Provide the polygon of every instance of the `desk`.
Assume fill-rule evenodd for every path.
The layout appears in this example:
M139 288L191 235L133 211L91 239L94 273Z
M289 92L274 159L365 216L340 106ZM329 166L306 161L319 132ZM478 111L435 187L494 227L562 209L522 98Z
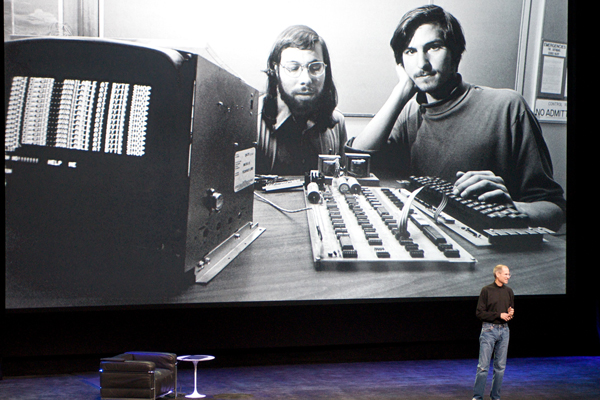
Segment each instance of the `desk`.
M254 222L267 230L207 284L187 284L176 292L163 293L157 290L128 291L110 296L96 293L76 294L72 290L58 293L44 292L37 288L12 283L7 274L7 304L25 308L32 307L162 304L288 301L338 300L438 297L465 297L478 296L481 288L493 281L492 267L500 263L510 266L512 277L510 284L516 295L539 295L564 294L566 290L566 238L545 235L546 241L541 247L529 250L502 250L491 247L479 248L452 233L448 234L478 261L473 267L440 266L427 267L416 264L409 267L385 271L319 271L314 267L306 212L284 213L256 199L254 203ZM288 210L305 208L303 189L293 191L260 193L263 197Z
M176 358L180 361L188 361L193 363L194 367L194 392L184 397L191 398L202 398L206 397L206 395L198 393L197 388L197 366L198 362L205 361L209 361L214 359L216 357L209 355L187 355L183 356L179 356Z
M305 300L321 300L473 296L478 296L481 288L493 281L492 270L495 265L501 263L510 266L512 275L511 286L517 295L554 294L564 294L566 290L566 238L545 235L546 241L540 248L513 251L476 247L457 235L449 233L464 248L478 260L473 267L454 267L446 265L437 267L421 267L414 265L403 269L384 271L317 271L313 264L306 212L289 214L280 212L268 204L254 200L254 221L267 230L207 285L193 285L176 298L174 302L239 302ZM276 204L287 209L299 209L305 206L303 191L259 193Z

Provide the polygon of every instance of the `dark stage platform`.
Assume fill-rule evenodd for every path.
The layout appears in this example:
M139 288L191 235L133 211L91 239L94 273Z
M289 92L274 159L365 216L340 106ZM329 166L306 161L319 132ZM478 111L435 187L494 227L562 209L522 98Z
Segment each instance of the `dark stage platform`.
M309 400L410 399L471 399L471 390L474 379L477 359L459 359L453 360L400 361L257 366L249 367L211 367L209 363L198 367L198 391L214 399L274 399ZM548 358L509 358L503 388L503 400L600 399L600 357L552 357ZM93 372L45 376L4 377L0 384L0 398L19 400L100 400L98 372ZM184 395L192 392L194 388L193 369L184 363L179 366L179 398L185 399ZM492 379L488 379L488 390Z

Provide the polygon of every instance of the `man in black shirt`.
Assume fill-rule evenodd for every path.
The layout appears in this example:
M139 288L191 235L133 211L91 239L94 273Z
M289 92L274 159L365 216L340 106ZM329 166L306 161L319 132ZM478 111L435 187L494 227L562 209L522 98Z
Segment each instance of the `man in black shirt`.
M512 289L506 286L511 276L508 266L502 265L496 265L493 271L495 279L493 283L482 288L477 305L476 315L482 322L482 328L479 340L480 344L480 351L474 388L473 400L482 400L485 388L491 357L494 353L494 362L492 386L490 395L492 400L499 400L501 387L505 369L510 333L507 323L514 317L514 294Z

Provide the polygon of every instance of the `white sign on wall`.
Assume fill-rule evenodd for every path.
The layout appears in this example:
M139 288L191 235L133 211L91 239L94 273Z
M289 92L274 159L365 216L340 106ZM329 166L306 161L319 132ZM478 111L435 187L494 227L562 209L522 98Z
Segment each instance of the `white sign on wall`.
M567 117L567 98L566 89L567 81L566 77L567 65L567 44L563 43L548 41L543 41L542 48L540 74L538 84L538 97L535 102L535 108L534 113L540 122L551 122L566 123Z
M536 101L534 113L537 118L540 122L555 122L566 123L567 119L567 100L561 100L537 99Z

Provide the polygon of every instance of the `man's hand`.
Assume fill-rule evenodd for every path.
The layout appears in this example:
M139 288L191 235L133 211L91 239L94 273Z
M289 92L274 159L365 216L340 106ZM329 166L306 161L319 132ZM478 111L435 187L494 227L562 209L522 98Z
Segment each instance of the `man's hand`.
M397 64L396 69L396 73L398 77L398 82L397 86L408 98L412 98L418 90L414 82L410 77L404 68L402 64Z
M514 316L514 309L511 307L510 306L507 313L501 313L500 317L505 321L510 321Z
M472 171L466 172L459 171L457 174L457 180L454 186L454 194L459 195L464 198L476 198L480 201L486 201L512 203L512 199L506 187L503 179L490 171Z
M514 206L520 212L528 215L531 226L543 226L556 231L563 225L565 216L561 208L557 205L549 201L541 201L529 202L513 201L506 187L503 179L490 171L475 171L463 172L459 171L457 174L457 180L454 185L454 194L459 195L464 198L475 198L481 201L485 201L501 203L508 203Z

